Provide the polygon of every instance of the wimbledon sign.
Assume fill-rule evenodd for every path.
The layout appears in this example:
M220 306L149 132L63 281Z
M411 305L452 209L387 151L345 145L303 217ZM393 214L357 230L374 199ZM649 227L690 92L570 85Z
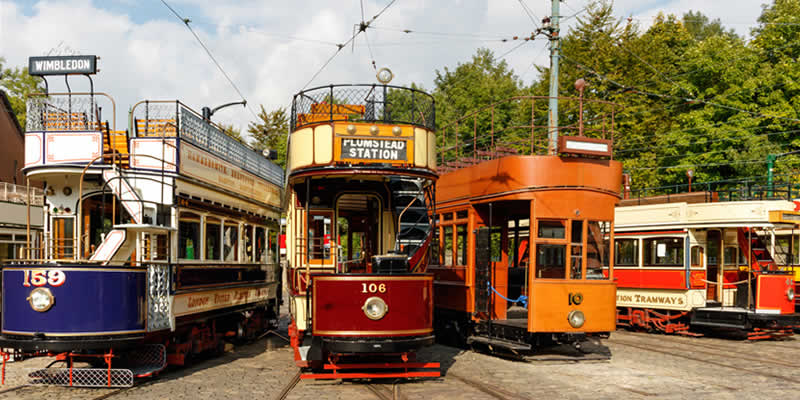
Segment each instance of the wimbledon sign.
M97 55L77 55L75 56L53 56L29 57L29 74L34 76L57 75L80 74L96 74Z

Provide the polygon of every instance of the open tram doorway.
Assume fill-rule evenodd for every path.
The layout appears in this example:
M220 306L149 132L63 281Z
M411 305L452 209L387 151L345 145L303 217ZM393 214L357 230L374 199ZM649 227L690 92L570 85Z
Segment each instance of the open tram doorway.
M336 201L336 213L338 261L337 270L344 273L370 273L372 269L372 256L379 254L382 228L381 212L382 208L380 199L376 194L353 193L340 195Z
M719 283L723 281L722 270L722 261L723 257L722 250L722 232L719 230L709 230L706 235L707 271L707 279L706 294L707 304L712 305L715 303L721 303L721 292Z

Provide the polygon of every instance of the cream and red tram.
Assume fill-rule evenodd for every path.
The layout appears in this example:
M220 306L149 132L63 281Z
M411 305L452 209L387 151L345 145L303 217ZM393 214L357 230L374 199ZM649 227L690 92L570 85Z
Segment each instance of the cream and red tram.
M297 365L313 370L303 378L350 378L439 376L438 363L413 362L417 349L433 343L433 276L426 273L431 230L430 210L433 205L436 168L434 102L431 96L418 90L384 85L332 85L302 91L294 96L287 164L287 273L291 316L290 335Z
M780 263L791 257L791 248L780 248L783 241L776 240L776 233L797 230L800 217L793 202L781 200L720 201L714 193L696 193L649 199L626 200L616 209L615 274L618 283L617 300L619 325L663 332L693 335L712 330L743 332L751 339L775 338L790 335L793 327L800 324L800 315L795 312L795 285L793 271Z
M32 96L29 100L24 171L28 178L45 183L45 231L42 243L25 248L21 258L3 267L1 347L29 355L52 355L65 364L30 374L34 382L83 386L128 386L135 377L152 375L170 364L182 365L187 358L202 352L223 350L224 339L249 338L277 323L280 294L280 267L277 262L280 209L283 179L282 170L257 152L229 138L223 131L178 101L144 101L132 106L128 130L115 130L115 105L110 96L98 93L67 93ZM74 368L74 361L88 361L100 369ZM102 119L104 112L112 122Z
M452 145L439 150L451 158L440 165L442 173L437 184L436 226L432 261L429 270L434 273L437 336L511 355L529 356L557 344L585 345L583 350L604 357L606 349L587 342L587 335L604 336L615 329L614 272L601 266L611 251L603 239L614 232L614 207L620 197L621 163L610 159L614 128L612 114L617 106L610 103L585 101L597 117L587 126L562 128L558 154L548 154L547 147L538 147L547 128L532 123L523 126L503 127L491 120L500 110L527 107L529 115L537 115L535 104L547 104L548 98L519 97L490 105L442 128L445 139ZM512 137L520 132L529 138L514 143L496 142L497 131ZM584 357L583 352L569 351L577 357ZM608 124L600 124L607 115Z

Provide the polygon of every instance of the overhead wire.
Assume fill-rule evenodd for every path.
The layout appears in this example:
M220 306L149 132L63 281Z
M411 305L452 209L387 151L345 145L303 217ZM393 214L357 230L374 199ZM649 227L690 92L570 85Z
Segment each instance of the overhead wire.
M539 29L539 26L533 13L531 9L525 4L524 0L518 0L518 1L527 15L529 17L536 28Z
M325 62L317 71L312 77L303 87L301 91L306 89L316 78L330 63L342 49L351 43L361 32L365 32L368 27L378 18L390 7L398 0L391 0L388 4L375 15L367 22L361 22L361 28L357 31L345 42L341 44L337 44L337 49Z
M191 20L183 17L164 0L160 1L186 26L209 57L243 101L245 106L257 120L258 116L248 104L246 98L224 69L198 35L190 25Z

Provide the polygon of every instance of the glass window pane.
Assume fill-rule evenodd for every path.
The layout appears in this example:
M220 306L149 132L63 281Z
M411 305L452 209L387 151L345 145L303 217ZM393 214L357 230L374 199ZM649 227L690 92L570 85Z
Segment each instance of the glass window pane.
M691 267L696 268L701 268L702 266L702 250L701 246L692 246L691 248L691 252L690 259Z
M456 257L457 255L456 265L462 266L466 265L467 259L467 234L466 225L462 224L457 226L457 242Z
M589 221L587 228L587 238L586 242L587 250L587 260L586 279L607 279L608 277L603 270L603 260L608 260L609 244L607 238L610 234L611 222L603 221Z
M458 211L456 214L456 218L459 219L466 219L468 216L468 211L466 210L461 210L463 211Z
M205 235L206 245L206 260L220 260L221 250L220 244L221 232L221 222L218 218L208 217L206 219Z
M573 220L571 224L570 269L570 279L582 279L582 259L583 243L582 239L583 221L577 220Z
M200 216L196 214L187 212L181 212L179 219L179 230L178 257L181 259L185 259L192 260L199 259L200 244L199 240L200 234Z
M439 232L440 228L438 226L434 226L432 234L431 247L431 264L436 265L441 265L440 252L439 253L440 242L439 244L440 237Z
M238 248L239 250L238 241L238 224L234 224L225 222L223 237L224 251L224 261L238 261Z
M638 247L639 243L639 239L615 239L615 266L638 266L639 262L639 251Z
M536 279L565 279L565 263L566 245L536 244L537 251L536 264Z
M565 238L565 221L542 220L538 220L538 238L552 238L561 239Z
M644 266L683 266L684 262L683 258L684 242L684 238L656 238L652 239L644 239Z
M254 248L253 243L253 229L252 225L245 225L244 230L244 235L243 239L244 247L244 260L248 262L254 262L254 256L253 252Z
M451 266L453 265L453 226L445 226L444 229L444 238L443 242L444 244L443 249L444 261L444 265Z
M255 228L255 262L262 263L267 263L267 244L266 229L260 226Z

